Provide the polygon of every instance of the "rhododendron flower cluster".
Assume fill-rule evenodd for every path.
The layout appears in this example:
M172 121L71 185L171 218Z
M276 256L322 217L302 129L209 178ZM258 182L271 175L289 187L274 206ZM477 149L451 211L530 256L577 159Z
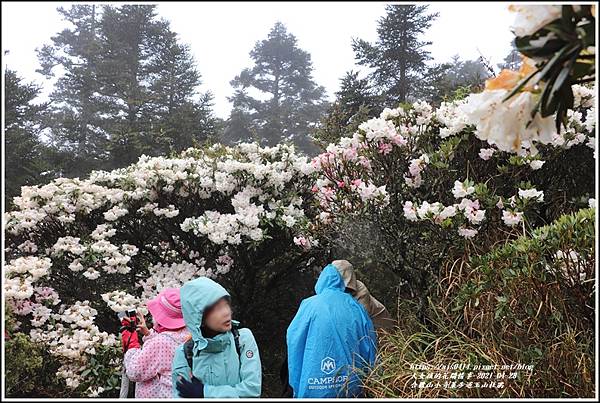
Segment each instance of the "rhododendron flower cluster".
M46 315L52 317L53 323L44 321L46 327L42 329L39 325L31 330L30 335L33 342L47 344L50 353L58 357L63 363L56 375L64 379L68 387L76 388L86 380L82 375L86 368L89 356L96 354L96 349L100 346L117 346L119 342L115 335L100 331L94 322L97 311L89 306L89 301L76 301L74 305L67 308L63 305L58 313L51 314L47 311Z
M474 228L465 227L464 224L475 225L480 225L485 218L485 210L481 210L479 201L466 198L462 198L461 202L446 206L438 202L429 203L428 201L423 201L420 206L415 204L411 201L404 201L403 208L405 218L410 221L427 220L439 225L449 224L454 217L461 218L462 225L458 228L458 233L465 238L471 238L479 232Z
M330 144L325 152L312 160L312 165L316 171L313 192L323 212L334 215L342 211L352 210L362 205L386 206L390 200L386 185L373 183L373 162L378 154L383 158L397 159L415 147L408 139L416 139L427 130L435 118L432 107L424 102L416 102L408 109L400 107L395 109L386 108L379 117L368 120L359 125L358 130L352 137L342 137L338 144ZM422 180L421 173L429 161L428 154L423 154L418 158L413 158L405 176L406 183L413 187L418 187Z
M119 290L108 293L101 294L102 299L106 302L109 308L116 312L121 312L134 309L137 310L140 305L138 298L135 297L123 291L117 291Z
M216 278L216 273L211 268L205 269L205 259L199 258L199 254L191 252L191 259L198 257L192 263L184 260L183 262L170 264L158 263L148 268L148 275L146 279L139 281L137 285L141 290L141 300L146 301L154 297L164 288L176 288L181 286L188 281L198 277L203 277Z
M472 200L466 197L471 195L475 192L475 188L470 181L461 182L457 180L452 190L453 196L461 201L452 205L445 206L438 202L430 203L427 201L423 201L420 206L415 204L411 201L405 201L403 206L404 216L408 221L429 220L436 224L441 225L445 223L450 224L449 218L456 217L461 218L458 234L466 238L472 238L479 233L477 229L467 227L461 224L480 225L486 216L486 210L481 208L479 200ZM508 198L509 206L505 206L501 196L495 206L502 209L501 220L508 226L514 226L523 221L523 211L518 211L516 207L519 200L522 207L526 207L528 202L543 202L544 192L533 188L527 189L518 189L518 193ZM456 213L461 213L459 217Z
M32 296L34 292L34 288L33 283L37 281L41 278L47 275L52 264L50 258L45 257L41 258L33 256L27 256L25 257L20 257L11 261L5 266L4 293L5 298L12 298L20 300L28 298Z
M319 241L311 236L298 236L293 239L294 243L300 247L305 250L308 250L315 246L319 246ZM326 213L321 213L324 214L328 214Z
M531 113L537 101L537 96L530 92L522 92L506 101L503 100L509 93L508 89L487 90L477 94L471 94L461 108L467 117L468 123L476 127L475 136L497 147L501 150L521 153L533 147L535 142L546 144L551 143L556 130L553 118L549 117L543 118L537 113L530 124Z
M295 249L293 238L304 232L308 220L305 214L310 176L315 170L306 157L296 154L292 146L260 147L256 144L245 143L232 147L217 145L204 149L190 149L173 158L141 156L136 164L109 172L95 171L86 178L60 178L47 185L23 187L21 195L13 200L17 209L4 214L8 238L7 256L11 258L5 268L4 293L11 310L20 320L19 328L28 330L33 341L48 344L50 352L66 362L57 375L64 378L68 387L77 388L87 385L81 375L99 346L119 345L115 335L100 331L94 323L98 310L105 306L115 312L136 308L145 313L145 302L166 287L179 287L185 282L201 276L216 278L236 269L235 252L269 239L271 228L284 228L288 233L290 245ZM92 288L98 299L61 305L60 288L79 283ZM384 190L367 185L360 189L365 198L375 198ZM98 388L86 388L90 394L100 393ZM128 284L133 270L137 283ZM311 245L319 245L317 240L309 237ZM56 277L60 279L58 288L53 288Z
M418 158L410 160L409 171L409 175L404 175L405 183L411 187L416 188L420 187L422 183L421 173L429 162L429 158L427 154L423 154Z
M407 168L403 176L406 194L411 194L411 189L420 189L425 182L423 175L429 165L439 166L439 151L426 152L418 146L421 136L431 133L445 139L464 133L473 133L475 137L487 141L490 146L479 150L479 158L486 161L516 154L513 164L527 164L532 171L542 169L545 163L536 147L537 142L560 148L568 148L580 143L593 144L595 126L592 108L595 104L591 90L575 84L578 111L569 111L566 131L557 134L552 116L542 120L539 115L528 126L529 110L533 101L532 94L527 92L507 103L502 101L509 90L506 84L514 85L532 69L530 62L525 60L523 69L513 77L506 76L487 84L488 89L480 94L474 94L461 101L444 102L436 110L422 102L415 103L410 107L386 108L381 116L362 123L351 137L342 137L338 143L329 145L326 152L314 158L312 163L317 172L313 190L323 215L322 219L328 224L344 211L355 215L365 205L372 205L379 209L385 209L391 195L387 192L390 176L399 172L388 172L383 168L388 160L403 161ZM458 234L466 238L474 238L478 233L478 228L487 218L497 220L511 227L523 222L525 209L531 207L531 203L544 201L544 193L533 188L519 189L517 195L496 195L494 203L501 211L488 210L492 205L484 205L475 197L476 187L471 181L455 180L451 191L456 203L448 205L429 200L403 200L402 211L408 221L429 221L446 227L451 226L457 229ZM381 196L371 201L367 189L381 189ZM391 146L383 151L382 142ZM304 245L305 241L298 239L297 244ZM399 136L403 137L401 141L392 141ZM509 200L505 208L502 200Z

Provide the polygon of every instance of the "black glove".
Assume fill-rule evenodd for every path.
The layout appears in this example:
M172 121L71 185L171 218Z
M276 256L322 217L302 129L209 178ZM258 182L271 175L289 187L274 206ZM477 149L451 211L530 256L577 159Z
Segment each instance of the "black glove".
M184 398L204 398L204 384L198 379L192 376L191 382L183 378L176 382L176 387L180 396Z

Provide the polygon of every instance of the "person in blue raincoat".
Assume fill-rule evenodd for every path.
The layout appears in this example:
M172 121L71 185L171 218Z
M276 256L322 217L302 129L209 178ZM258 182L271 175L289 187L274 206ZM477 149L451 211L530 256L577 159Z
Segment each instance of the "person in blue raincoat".
M329 264L322 271L315 285L316 295L303 300L297 313L287 329L287 343L289 382L295 398L313 398L362 397L361 374L365 373L374 365L376 350L376 335L372 321L363 306L345 291L345 284L339 272L333 264Z
M173 397L226 398L260 397L262 379L261 364L258 348L252 332L247 327L237 330L238 340L236 344L233 326L240 323L231 319L230 295L222 286L210 279L202 277L185 283L181 289L180 295L183 317L193 341L193 347L188 350L193 369L189 366L184 344L176 350L172 366Z

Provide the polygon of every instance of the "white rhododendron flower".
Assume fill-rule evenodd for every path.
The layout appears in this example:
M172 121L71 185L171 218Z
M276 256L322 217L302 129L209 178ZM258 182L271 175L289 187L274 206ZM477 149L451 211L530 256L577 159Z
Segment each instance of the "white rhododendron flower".
M463 198L471 194L475 191L475 188L472 186L465 187L464 183L460 181L456 180L454 183L454 188L453 186L452 192L455 198Z
M114 236L116 234L116 230L109 225L107 224L101 224L96 227L96 229L91 233L91 237L95 240L100 240Z
M128 310L137 309L140 305L140 301L135 297L123 291L117 290L109 293L101 294L102 299L106 302L109 308L116 312L122 312Z
M406 218L411 221L417 221L417 218L418 219L416 210L411 201L405 201L403 209L405 218Z
M74 259L68 266L71 271L76 272L82 271L85 270L85 267L81 264L80 259Z
M101 273L97 270L91 267L89 267L81 274L89 280L95 280L99 278Z
M4 281L4 294L5 298L13 298L19 300L30 298L34 292L34 288L30 279L26 278L25 279L17 278L6 278Z
M489 160L493 154L494 154L495 150L494 148L481 148L479 154L478 154L481 159L485 160Z
M539 160L533 160L529 162L530 167L534 170L537 170L541 168L544 165L545 161Z
M22 243L18 245L17 249L22 252L27 253L33 253L37 252L38 248L36 244L29 240L27 240Z
M478 232L478 230L470 228L462 227L461 226L458 230L459 235L467 239L473 238Z
M359 129L364 131L366 135L366 140L375 140L385 138L391 136L396 135L396 128L393 122L387 120L383 118L374 118L360 124Z
M114 221L128 213L128 209L122 208L118 206L114 206L114 207L104 213L104 218L108 221Z
M449 218L453 217L457 214L457 210L456 206L452 205L444 208L439 214L436 218L443 221L447 218Z
M437 202L431 203L424 201L421 206L417 208L417 213L418 217L422 219L429 218L430 216L434 216L438 214L442 211L444 207L441 203Z
M82 245L80 245L80 239L78 238L68 236L59 238L53 247L53 254L58 255L62 254L62 253L66 252L70 253L74 255L80 255L87 249Z
M466 213L472 212L473 211L479 209L480 205L478 200L472 200L465 198L463 198L459 204L458 203L457 208Z
M380 118L384 119L388 119L400 116L404 113L402 108L398 108L392 109L386 107L380 114Z
M90 388L88 391L88 397L99 397L100 394L104 392L104 388L103 387L99 387L97 388Z
M440 127L439 137L444 138L460 133L468 124L467 115L458 107L466 102L463 100L458 101L450 102L442 102L440 106L436 109L435 114L436 119L446 127Z
M291 227L290 228L294 226L296 222L296 219L292 216L286 215L284 215L281 217L287 227Z
M562 12L561 5L555 5L533 4L529 5L519 4L510 4L508 10L515 14L515 18L511 26L511 29L517 37L521 37L531 35L549 23L562 16Z
M595 88L589 88L583 85L572 85L572 89L574 98L574 108L584 107L585 108L595 108L595 99L596 92Z
M18 275L16 276L26 275L29 282L34 282L47 275L52 264L51 259L46 257L42 258L31 256L24 257L20 257L9 262L9 264L5 266L5 275L9 276Z
M46 323L50 317L50 315L52 311L48 307L41 305L40 305L33 309L32 314L33 317L31 321L31 325L35 327L39 327Z
M318 241L317 240L312 238L313 237L297 236L299 237L294 237L294 243L300 247L304 250L309 250L314 246L318 245Z
M190 261L184 261L180 263L158 263L148 268L149 276L145 279L140 281L137 285L141 290L141 301L145 301L154 297L164 288L179 288L186 282L198 277L204 277L215 278L217 273L211 269L205 269L206 260L200 257L199 253L195 253L191 252L189 256ZM230 265L227 270L232 266Z
M485 210L479 210L473 209L466 212L466 214L467 218L471 224L479 224L484 220L485 216Z
M540 114L536 114L532 122L528 125L533 108L537 102L536 95L526 91L517 94L505 102L503 100L509 91L504 89L487 90L477 94L472 94L468 97L466 103L460 107L467 117L468 122L476 127L475 135L482 140L486 141L504 151L515 152L521 152L523 148L530 148L536 141L545 144L551 143L556 130L553 117L542 118Z
M513 226L521 222L522 221L523 213L521 212L515 212L508 210L503 210L502 215L502 219L505 224L509 226Z
M542 202L544 199L544 193L543 191L539 191L533 188L531 189L519 189L518 193L519 197L523 198L524 199L533 199L537 201Z
M151 211L157 216L164 216L168 218L172 218L178 215L179 214L179 210L174 207L176 206L170 205L165 208L155 208Z
M404 176L405 182L410 186L416 188L420 187L422 183L421 173L430 160L428 154L423 154L418 158L410 160L409 170L410 176Z
M429 124L433 115L433 109L431 105L424 101L418 101L411 104L417 116L416 119L416 124L420 126Z
M366 185L363 181L358 187L358 191L363 201L366 201L376 199L382 199L385 201L389 201L389 196L385 190L386 186L384 185L378 187L371 183Z

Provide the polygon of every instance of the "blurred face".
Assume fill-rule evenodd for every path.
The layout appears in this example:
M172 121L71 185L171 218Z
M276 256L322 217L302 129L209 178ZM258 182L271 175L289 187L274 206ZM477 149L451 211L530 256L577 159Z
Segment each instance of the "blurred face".
M213 305L209 310L205 312L203 320L206 327L214 331L219 332L225 332L231 330L232 325L231 322L232 311L228 300L223 298Z

